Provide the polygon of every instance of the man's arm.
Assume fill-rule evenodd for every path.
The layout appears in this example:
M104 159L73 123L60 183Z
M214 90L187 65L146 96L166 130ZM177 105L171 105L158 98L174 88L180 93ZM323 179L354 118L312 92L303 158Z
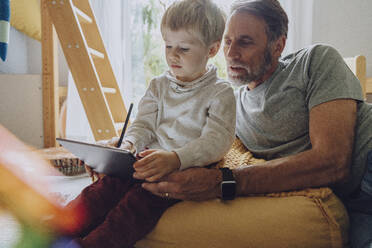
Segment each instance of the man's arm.
M310 112L309 132L312 148L298 154L265 162L257 165L250 165L234 170L233 172L237 182L237 195L245 195L255 193L261 193L276 192L300 189L311 187L327 186L347 179L349 173L352 151L357 108L355 100L335 100L315 106ZM158 195L164 195L164 193L169 193L170 197L187 200L204 200L214 198L219 196L219 184L222 179L221 173L217 170L210 170L203 168L197 168L176 172L171 175L162 182L153 184L148 183L144 183L144 188Z
M264 164L248 166L247 168L238 169L234 173L238 183L238 193L242 195L250 193L259 193L276 192L314 187L327 186L347 179L349 172L353 145L357 106L355 100L335 100L315 106L310 112L309 125L309 132L312 148L309 150L294 155L265 162Z

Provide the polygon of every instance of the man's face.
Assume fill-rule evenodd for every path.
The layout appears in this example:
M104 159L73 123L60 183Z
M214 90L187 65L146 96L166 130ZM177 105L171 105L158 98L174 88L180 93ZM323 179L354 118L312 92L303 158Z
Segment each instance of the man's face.
M261 81L263 77L269 70L272 66L272 54L265 30L266 26L264 20L245 12L240 12L232 15L227 25L227 29L224 38L224 52L227 65L227 70L229 78L235 85L245 85L254 82Z

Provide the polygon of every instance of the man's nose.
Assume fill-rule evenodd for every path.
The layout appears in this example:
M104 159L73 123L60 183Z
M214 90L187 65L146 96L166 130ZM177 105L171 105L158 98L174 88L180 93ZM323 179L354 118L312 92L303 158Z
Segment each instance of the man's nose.
M228 58L232 59L236 59L240 58L240 54L241 55L239 50L235 44L235 43L232 42L232 43L227 46L226 45L225 56Z

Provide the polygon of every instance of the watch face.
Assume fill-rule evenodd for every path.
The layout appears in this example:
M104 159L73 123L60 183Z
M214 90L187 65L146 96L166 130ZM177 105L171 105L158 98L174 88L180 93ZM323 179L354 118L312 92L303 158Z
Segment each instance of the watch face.
M234 199L235 195L235 189L236 185L235 181L223 181L221 184L222 197L224 201L225 200Z

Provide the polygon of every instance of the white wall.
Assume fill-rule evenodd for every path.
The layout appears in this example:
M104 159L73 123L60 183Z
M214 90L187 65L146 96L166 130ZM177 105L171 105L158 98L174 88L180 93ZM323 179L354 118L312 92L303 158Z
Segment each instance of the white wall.
M43 129L42 96L42 89L41 74L0 74L0 124L9 130L24 142L35 147L39 148L43 147Z
M4 63L0 58L0 74L41 74L41 66L42 62L41 53L41 44L39 41L32 39L28 37L24 34L11 27L8 48L7 58ZM59 52L58 50L59 59L58 63L59 73L59 85L67 85L68 69L61 47L59 45Z
M340 52L343 57L350 57L358 55L362 55L366 56L367 66L367 77L372 77L372 0L314 0L313 13L313 43L319 43L317 42L327 43L335 47Z

